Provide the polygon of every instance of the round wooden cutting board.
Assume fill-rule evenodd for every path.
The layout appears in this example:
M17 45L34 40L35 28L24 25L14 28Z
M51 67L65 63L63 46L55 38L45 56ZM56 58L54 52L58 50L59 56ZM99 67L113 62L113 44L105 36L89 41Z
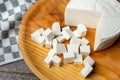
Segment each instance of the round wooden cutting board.
M84 66L83 65L67 64L62 63L61 67L57 67L53 65L52 67L48 68L46 64L44 62L45 57L46 57L49 50L44 47L39 46L38 44L31 40L31 36L30 38L31 33L38 29L42 27L43 28L45 29L49 27L50 29L52 24L52 23L56 21L60 22L62 28L63 27L65 26L64 21L64 11L66 6L69 1L70 0L38 0L27 12L23 18L23 20L22 20L19 32L19 45L24 59L26 63L36 76L43 80L120 80L120 39L119 39L109 48L105 50L98 52L94 52L93 49L95 33L95 30L91 29L88 29L88 32L86 38L90 41L91 51L92 51L90 55L95 61L94 69L90 75L86 78L83 78L81 74L80 75L80 70L82 70ZM69 42L64 42L67 43Z

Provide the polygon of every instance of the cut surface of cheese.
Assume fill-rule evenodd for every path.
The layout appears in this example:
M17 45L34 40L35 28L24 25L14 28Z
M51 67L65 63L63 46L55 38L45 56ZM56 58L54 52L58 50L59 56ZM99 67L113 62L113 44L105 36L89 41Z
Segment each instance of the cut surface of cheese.
M65 15L65 21L66 25L73 26L77 26L79 24L85 24L87 28L92 28L96 29L96 32L94 46L94 50L97 51L103 50L109 47L110 46L119 38L120 34L120 22L119 24L120 18L120 3L115 0L86 0L88 1L84 0L70 0L70 1L66 7L64 17Z

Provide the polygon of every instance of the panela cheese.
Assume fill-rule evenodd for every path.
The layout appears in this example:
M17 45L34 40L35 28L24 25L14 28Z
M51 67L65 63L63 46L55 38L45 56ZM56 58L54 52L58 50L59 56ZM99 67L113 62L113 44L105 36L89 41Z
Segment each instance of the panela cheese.
M76 25L81 24L85 24L88 28L92 28L96 29L96 33L94 46L94 50L97 51L102 50L109 47L110 46L117 40L120 35L120 21L119 23L120 19L120 3L119 3L115 0L86 0L88 1L84 0L71 0L68 4L65 10L65 21L66 25L78 26Z

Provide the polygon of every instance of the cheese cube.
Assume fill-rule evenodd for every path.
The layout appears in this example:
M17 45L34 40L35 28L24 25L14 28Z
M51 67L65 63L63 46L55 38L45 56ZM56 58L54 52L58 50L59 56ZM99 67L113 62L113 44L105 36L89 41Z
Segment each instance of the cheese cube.
M61 31L59 22L54 22L52 25L52 32L53 32L55 36L60 35Z
M91 65L88 64L86 65L85 66L80 72L83 77L86 77L92 72L93 68Z
M51 41L54 37L54 35L50 29L49 28L45 30L43 34L43 36L46 40Z
M89 55L91 51L90 50L90 46L80 46L80 54L85 55Z
M79 30L80 37L82 37L86 36L87 30L84 24L81 24L77 25L78 32Z
M40 34L38 30L34 31L36 32L31 33L31 39L33 40L38 36L40 36Z
M75 54L74 64L82 64L83 58L82 60L82 55L78 54Z
M56 55L57 54L64 54L62 53L67 52L66 48L64 44L55 44L53 47L53 49Z
M72 37L74 36L74 35L71 30L67 29L66 29L62 31L62 34L65 39L68 40Z
M63 53L63 58L64 56L65 63L70 63L74 62L75 57L74 53L70 52L67 52Z
M67 46L68 52L79 53L79 45L77 44L68 44Z
M59 43L61 43L65 41L65 38L63 36L59 36L56 38Z
M95 63L94 60L89 56L87 56L84 60L83 62L85 66L88 62L91 66Z
M50 49L49 53L48 51L48 56L53 57L55 54L53 49Z
M47 40L46 39L45 46L47 48L52 48L52 42Z
M52 58L54 57L48 56L44 59L44 61L48 66L49 68L51 66L53 62L52 63Z
M85 38L83 37L81 40L81 45L84 46L82 45L86 45L90 42Z
M70 27L68 26L65 27L64 28L63 26L62 31L66 29L70 30Z
M56 38L54 40L53 38L52 45L57 44L58 44L58 42Z
M77 29L73 31L74 36L77 37L81 37L80 33L79 33L78 29Z
M32 33L34 34L31 34L32 40L39 44L40 46L44 46L45 42L45 41L44 37L41 36L36 33Z
M62 62L61 58L56 55L55 55L52 60L54 65L58 66L59 67L60 66Z
M82 40L76 37L72 37L70 41L70 44L78 44L80 47L81 41Z
M42 34L44 31L44 29L42 28L40 28L36 31L38 31L41 36L42 36Z

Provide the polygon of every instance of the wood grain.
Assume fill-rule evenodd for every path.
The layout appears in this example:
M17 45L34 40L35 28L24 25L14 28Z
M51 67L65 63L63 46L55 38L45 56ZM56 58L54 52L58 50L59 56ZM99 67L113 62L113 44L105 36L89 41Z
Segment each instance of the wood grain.
M40 79L47 80L119 80L120 78L120 39L111 47L103 51L98 52L94 52L93 49L94 40L95 34L95 30L91 29L88 29L88 32L86 37L90 42L92 52L90 56L95 60L94 70L93 71L87 78L83 78L81 74L79 73L80 71L83 67L83 65L67 64L62 63L61 67L57 67L53 66L50 68L46 67L48 66L43 61L45 57L46 57L49 50L44 47L40 47L38 44L31 40L30 35L33 32L37 29L41 27L42 27L45 29L49 27L50 29L52 24L52 23L56 21L59 21L61 25L61 27L63 27L65 26L64 21L64 11L67 4L69 0L38 0L28 11L23 18L23 20L22 20L19 32L19 44L23 57L25 61L29 67Z

